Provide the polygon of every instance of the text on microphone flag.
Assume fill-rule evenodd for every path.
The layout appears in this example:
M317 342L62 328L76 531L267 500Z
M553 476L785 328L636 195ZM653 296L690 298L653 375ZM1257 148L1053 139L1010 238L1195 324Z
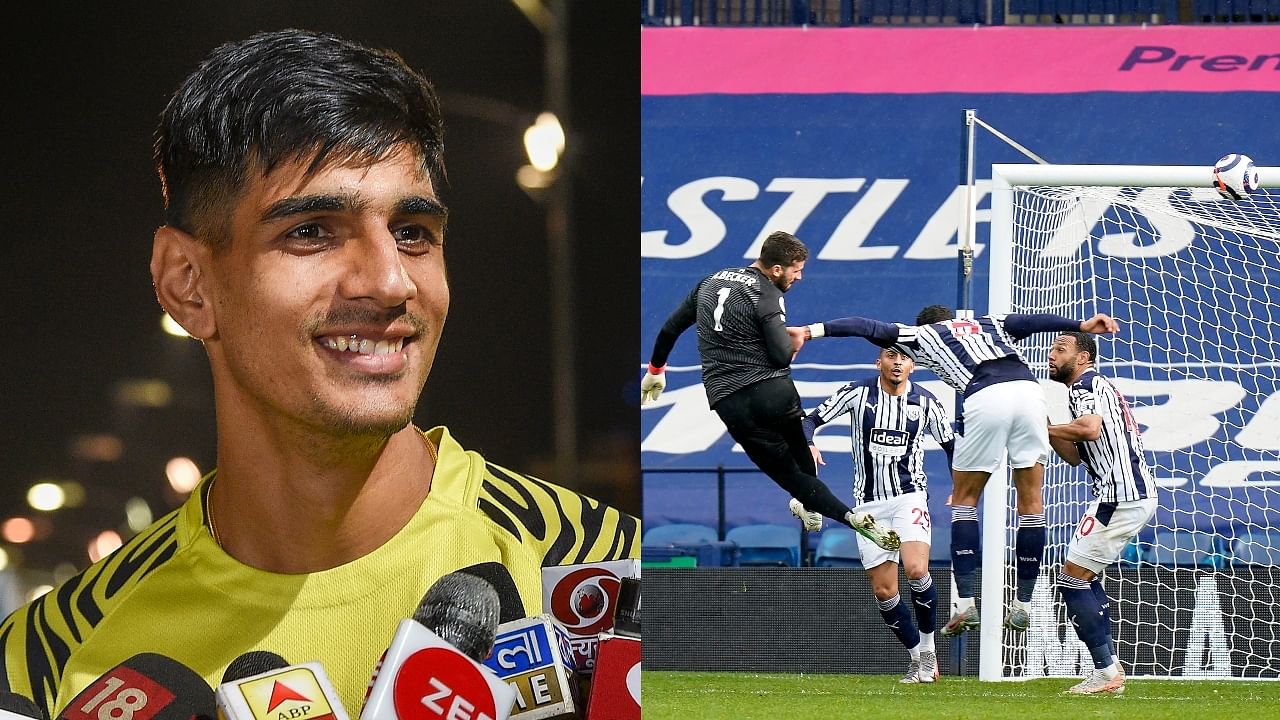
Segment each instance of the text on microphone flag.
M174 700L174 694L151 678L122 664L102 676L76 698L59 716L66 720L148 720L156 715Z
M238 687L256 720L335 720L334 712L325 695L315 674L306 666L299 666L282 673L275 673L259 679L244 682Z
M395 678L393 692L397 720L493 720L497 713L490 682L466 656L446 648L428 647L414 653L405 660Z

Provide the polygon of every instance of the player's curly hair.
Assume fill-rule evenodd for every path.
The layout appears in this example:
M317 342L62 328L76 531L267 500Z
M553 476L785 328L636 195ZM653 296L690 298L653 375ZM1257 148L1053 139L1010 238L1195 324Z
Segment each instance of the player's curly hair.
M925 307L917 314L915 325L926 325L953 319L955 317L954 312L951 308L945 305L937 304Z
M1065 331L1060 333L1060 336L1066 336L1074 339L1076 350L1079 352L1087 352L1089 355L1089 362L1096 364L1097 360L1097 346L1096 341L1091 334L1079 331Z
M331 34L293 29L257 33L246 39L218 46L178 87L160 116L153 153L165 203L165 222L212 245L217 252L228 242L230 210L253 173L265 175L284 162L305 161L311 174L332 163L373 164L403 145L412 148L438 192L446 179L443 157L443 121L438 98L431 84L392 51L369 48Z
M784 231L776 231L767 236L762 246L758 260L765 269L777 265L787 267L795 263L807 260L808 256L808 250L804 243L793 235Z

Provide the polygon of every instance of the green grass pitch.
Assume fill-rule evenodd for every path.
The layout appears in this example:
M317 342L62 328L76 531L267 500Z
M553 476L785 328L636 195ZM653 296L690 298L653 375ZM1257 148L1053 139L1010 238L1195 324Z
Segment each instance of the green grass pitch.
M983 683L974 678L944 677L934 685L900 685L897 676L699 672L643 672L643 720L813 720L821 718L932 720L1007 720L1103 718L1153 720L1164 718L1207 720L1214 718L1280 718L1280 681L1199 681L1129 680L1123 695L1095 696L1067 696L1062 692L1079 680L1049 679L1019 682Z

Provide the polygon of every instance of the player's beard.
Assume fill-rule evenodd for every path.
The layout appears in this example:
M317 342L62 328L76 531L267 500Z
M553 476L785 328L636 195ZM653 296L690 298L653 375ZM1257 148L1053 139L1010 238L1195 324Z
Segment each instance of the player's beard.
M1064 363L1060 365L1054 370L1050 370L1050 379L1054 381L1066 384L1074 374L1077 365L1074 360L1069 363Z

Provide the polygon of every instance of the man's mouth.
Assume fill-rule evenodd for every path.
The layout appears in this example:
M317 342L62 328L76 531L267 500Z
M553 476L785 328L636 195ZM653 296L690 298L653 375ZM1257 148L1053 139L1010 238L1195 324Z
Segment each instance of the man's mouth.
M365 338L355 334L351 335L327 336L316 339L328 349L365 355L383 355L400 352L403 348L406 338L400 337L389 339L377 339Z

